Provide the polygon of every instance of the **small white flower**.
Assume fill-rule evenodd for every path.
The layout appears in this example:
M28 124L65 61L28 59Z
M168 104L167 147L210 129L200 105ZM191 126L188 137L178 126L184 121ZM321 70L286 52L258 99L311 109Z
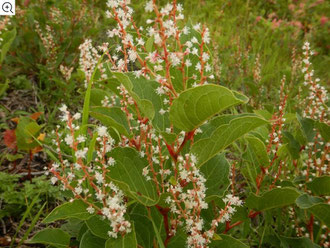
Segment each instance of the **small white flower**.
M153 3L154 2L150 1L146 3L145 10L147 12L152 12L153 10Z
M88 213L93 214L95 211L95 209L91 206L90 206L86 209Z
M86 141L86 137L82 136L84 135L80 135L77 137L77 141L80 143L85 142Z
M111 157L108 159L108 165L113 166L115 165L115 159Z
M58 181L58 178L56 177L52 177L51 179L51 183L54 184Z
M69 134L64 138L66 139L64 139L67 145L72 146L73 144L73 138L71 134Z
M79 113L75 113L77 114L73 115L73 119L78 120L81 118L81 114Z
M64 104L58 109L62 112L66 112L67 110L67 106Z
M103 175L101 173L97 172L95 172L95 179L96 179L98 184L102 184L103 182Z
M198 62L195 67L196 70L200 71L201 70L201 66L200 62Z
M188 67L190 67L192 64L190 60L191 59L187 59L185 62L185 65Z
M159 112L162 116L163 115L167 112L163 109L160 109Z
M80 150L76 151L76 152L75 154L77 158L85 158L88 148L83 149L85 150Z
M107 135L107 128L105 126L101 126L97 128L98 135L102 137Z
M75 189L75 193L79 195L80 194L81 194L83 190L82 189L80 186L77 186Z

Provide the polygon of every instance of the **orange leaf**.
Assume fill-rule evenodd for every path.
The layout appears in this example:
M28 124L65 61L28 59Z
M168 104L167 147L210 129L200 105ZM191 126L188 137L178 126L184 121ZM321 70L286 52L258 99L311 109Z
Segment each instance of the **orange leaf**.
M33 148L31 151L32 154L38 153L38 152L42 151L43 148L40 146Z
M40 134L37 139L41 141L43 141L45 139L45 135L47 134L44 133L40 133Z
M9 148L13 149L17 148L17 146L15 130L6 130L3 134L4 140L4 144Z
M44 112L37 112L35 113L34 113L31 115L30 116L31 119L36 120L40 117L39 116Z
M11 119L11 120L16 123L18 124L20 120L20 118L16 117L14 118Z

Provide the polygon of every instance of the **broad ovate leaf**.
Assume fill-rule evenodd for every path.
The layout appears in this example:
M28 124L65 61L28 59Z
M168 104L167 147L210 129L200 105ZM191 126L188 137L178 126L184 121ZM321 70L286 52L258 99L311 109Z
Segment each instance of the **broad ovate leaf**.
M93 235L103 239L107 239L109 238L108 231L111 231L111 227L110 223L107 219L103 219L102 217L98 215L95 215L93 216L87 220L85 222L88 228Z
M130 218L131 222L134 222L135 230L136 237L139 245L143 247L152 247L155 236L153 225L148 215L148 210L143 205L139 204L134 204L130 210Z
M99 237L95 236L89 231L90 230L86 231L82 237L81 241L80 242L79 248L101 248L105 247L105 244L106 240Z
M281 247L286 248L320 248L320 246L312 242L309 238L303 237L289 237L279 236L279 238L281 242Z
M36 234L29 240L28 239L28 243L33 244L40 244L49 245L60 248L65 248L69 247L70 239L70 235L64 231L58 228L46 228Z
M130 129L128 123L127 118L124 112L118 107L113 107L109 108L105 107L92 107L91 110L90 115L101 122L104 126L115 128L119 133L123 134L128 137L130 132Z
M115 166L110 168L109 176L122 190L135 199L144 205L149 206L155 205L158 201L158 196L155 184L152 180L147 181L142 172L144 167L148 166L148 162L145 158L141 158L138 152L132 148L124 147L117 147L111 151L110 156L114 158L116 162Z
M327 124L323 122L319 122L321 121L317 122L316 121L316 126L325 142L329 142L330 138L330 126Z
M143 77L144 76L137 77L132 73L128 73L112 72L113 76L124 86L130 95L136 102L141 112L140 114L145 117L152 121L153 126L158 130L165 131L166 127L170 127L168 113L164 113L160 110L165 110L169 107L164 104L164 100L165 96L157 94L157 88L161 85L154 80L149 80Z
M304 194L302 195L296 199L296 203L299 208L309 211L311 213L326 225L330 228L330 205L324 202L323 198L311 196L306 194Z
M269 163L269 156L268 158L266 147L264 143L258 138L254 136L250 135L249 134L246 138L246 139L248 142L248 147L247 151L246 158L256 166L267 166Z
M218 154L202 166L200 170L203 174L206 180L205 185L207 189L206 192L206 196L209 197L216 196L221 197L227 189L230 183L229 179L229 175L230 165L226 159L224 154Z
M227 88L217 85L210 84L208 85L204 85L189 89L183 92L174 100L172 105L170 109L170 120L173 125L177 128L187 132L195 129L211 118L215 115L221 112L230 107L246 102L248 99L241 95L235 94Z
M319 195L325 195L329 196L330 194L330 176L322 176L320 177L314 178L312 181L307 183L307 186L314 194Z
M11 45L15 38L17 33L16 29L13 29L13 30L5 32L2 38L3 39L0 45L2 44L2 46L0 46L0 66L3 61L7 53L8 52Z
M224 248L248 248L249 246L245 244L241 241L237 239L230 236L230 235L221 234L218 236L222 239L220 240L216 240L211 243L210 248L215 248L219 247Z
M86 209L87 209L88 205L81 200L75 200L72 202L68 202L61 205L55 208L43 221L45 223L49 223L53 222L57 220L61 220L71 218L76 218L82 220L86 220L92 216L88 213Z
M134 225L132 225L132 230L131 232L119 237L115 239L111 238L107 240L105 244L105 248L136 248L138 244L137 243L136 235Z
M324 201L322 198L318 197L311 196L307 194L303 194L296 199L296 203L299 208L303 209L307 209L311 207L316 204L321 203L325 202Z
M276 188L266 192L260 196L257 195L253 193L250 193L250 194L246 200L245 205L250 208L259 211L263 211L275 208L279 208L293 204L300 195L300 194L296 189L288 187L284 187L286 188Z
M217 128L210 136L210 137L198 140L192 147L192 153L196 155L198 159L198 166L202 165L206 162L224 149L236 140L244 135L249 132L260 126L267 124L268 122L260 117L254 116L248 115L250 116L245 116L234 118L227 124L222 125Z

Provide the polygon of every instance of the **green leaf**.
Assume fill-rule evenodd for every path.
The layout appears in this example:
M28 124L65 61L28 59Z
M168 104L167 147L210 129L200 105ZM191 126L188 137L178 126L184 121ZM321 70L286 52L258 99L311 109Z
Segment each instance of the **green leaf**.
M81 230L84 225L86 227L86 225L84 221L75 218L71 218L67 220L66 223L61 225L61 229L67 232L71 237L78 238L80 230ZM86 228L86 229L84 232L88 229Z
M115 239L109 239L106 241L105 248L136 248L137 246L137 242L134 225L132 225L132 230L130 233L126 234L122 237L119 237Z
M23 217L21 219L17 228L16 227L16 231L12 239L12 241L10 247L12 247L15 241L16 237L24 223L25 223L25 219L30 215L31 210L35 204L39 199L39 194L37 194L33 199L31 203L28 206L25 212L24 213Z
M143 77L138 78L132 73L125 73L113 72L113 74L119 82L123 84L126 89L132 97L136 102L142 115L152 121L153 126L157 129L163 131L170 125L168 113L162 114L159 112L161 109L165 110L169 107L164 104L162 96L156 94L156 90L159 86L159 83L153 80L149 80Z
M243 167L242 165L241 170L242 173L248 181L250 185L257 189L256 182L256 178L260 170L261 165L262 166L267 166L269 163L269 159L266 148L265 144L258 138L257 137L252 135L249 135L245 137L248 142L248 146L246 151L243 155L243 158L249 162L247 163L243 163ZM259 138L260 136L257 132L253 132L253 134L258 136Z
M297 198L296 203L298 207L302 209L307 210L320 220L325 223L329 228L330 226L330 205L326 203L325 204L323 198L310 196L306 194L303 194L303 195Z
M116 129L119 133L123 134L128 137L130 132L129 126L127 120L125 113L118 107L106 108L108 107L92 107L91 110L90 115L101 122L104 125L108 127L112 127Z
M246 139L248 142L248 149L247 153L249 153L248 157L250 161L251 162L256 166L267 166L269 163L269 159L266 148L265 144L258 138L254 136L250 135L246 137Z
M37 122L28 117L21 117L18 124L16 129L15 132L17 140L17 145L19 149L24 150L29 150L35 148L39 144L35 141L34 141L33 137L37 136L38 132L41 130L42 126L38 125Z
M97 133L94 133L91 141L89 145L87 156L87 164L88 164L92 161L93 157L93 155L95 148L96 140L98 136Z
M186 232L184 232L183 228L178 228L177 232L176 232L175 236L172 237L169 242L167 246L167 248L171 248L186 247L187 240L187 236Z
M172 144L177 139L177 135L175 133L171 133L161 132L161 136L165 139L168 144Z
M152 223L149 218L147 210L143 205L139 204L135 204L131 210L129 216L130 214L130 220L135 223L134 224L136 235L137 240L139 245L143 247L152 247L154 238L155 235L153 231L153 227Z
M112 231L111 230L110 224L108 220L104 220L101 216L96 215L94 216L93 216L87 220L85 222L88 228L91 232L94 235L103 239L107 239L109 238L108 231Z
M292 159L299 159L300 155L300 144L298 142L291 133L287 131L283 131L283 141L288 144L287 145L286 147L289 152L290 156L291 154Z
M318 197L310 196L307 194L303 194L296 199L296 203L299 208L303 209L307 209L311 207L316 204L321 203L325 202L324 201L322 198Z
M100 59L99 58L97 65L93 68L95 68L91 77L89 81L88 82L87 89L85 93L83 108L82 119L81 127L82 126L81 131L80 129L81 134L85 135L87 131L87 126L89 118L90 107L91 97L92 86L96 72L99 69L97 69L101 62L103 58L104 54L103 54Z
M199 140L193 145L192 149L192 153L196 155L198 159L198 165L201 166L206 162L224 149L236 140L245 134L260 126L268 123L267 121L256 116L243 116L234 119L229 122L229 124L225 124L218 127L212 134L209 138Z
M66 248L69 246L70 240L70 235L62 230L57 228L46 228L39 232L31 238L32 239L28 241L28 243L35 244L41 244L50 245L61 248Z
M114 158L116 162L115 166L111 169L109 175L112 180L116 182L119 187L130 196L132 197L144 205L149 206L155 205L158 201L158 196L155 184L152 180L147 181L145 177L142 174L143 168L149 165L146 159L140 157L139 153L135 150L131 148L125 147L117 147L111 151L110 156Z
M253 112L259 116L260 116L267 120L270 120L272 116L272 114L266 110L260 109L262 110L253 110Z
M9 83L8 79L5 83L0 83L0 97L5 93L8 87L8 81Z
M16 29L14 29L5 33L4 34L2 38L3 38L2 45L1 49L0 64L1 65L9 49L17 34Z
M47 202L45 202L39 210L37 214L35 215L34 216L30 224L28 229L26 230L25 231L24 236L23 236L18 244L18 247L20 247L22 243L24 243L26 239L27 239L31 232L34 228L37 223L37 220L38 222L40 216L43 212L44 207L46 206Z
M307 142L308 142L312 141L316 133L314 130L314 123L315 121L311 119L307 118L302 118L298 113L297 115L297 119L303 132L305 138Z
M153 119L155 114L155 110L152 103L153 102L148 99L146 99L146 93L148 96L152 92L153 95L156 95L154 91L153 90L152 83L142 83L148 80L141 77L139 78L135 78L135 77L132 73L128 73L112 72L112 73L117 80L122 84L123 84L126 89L133 98L133 99L137 101L137 104L141 110L143 114L143 115L152 120ZM148 81L156 83L158 82L152 81Z
M217 240L212 242L210 246L210 248L215 248L219 247L224 248L246 248L250 247L248 246L240 241L240 240L234 238L228 235L221 234L219 235L221 239L222 240Z
M264 193L263 195L259 196L253 193L250 193L250 194L246 200L245 205L250 208L259 211L263 211L275 208L278 208L293 204L299 196L300 194L297 190L293 188L286 187L284 188L279 188L273 189Z
M314 194L319 195L330 195L330 176L322 176L320 177L314 178L312 182L308 182L307 185L308 189L310 189Z
M105 98L106 97L110 98L110 94L107 92L103 90L99 89L91 89L91 99L90 106L102 106L102 102Z
M295 238L289 237L279 236L279 238L281 242L281 247L286 248L319 248L321 247L314 243L308 238L303 237L299 238Z
M154 36L152 36L146 41L146 45L145 47L148 53L152 52L152 50L154 42Z
M18 153L16 154L11 154L7 153L5 156L8 161L12 162L16 160L24 158L24 157L23 155Z
M310 212L316 217L320 220L329 228L330 226L330 205L326 203L317 203L319 204L315 204L311 207L307 209Z
M325 123L321 122L316 122L316 126L319 131L325 142L329 142L330 138L330 126Z
M229 174L230 166L228 162L225 157L225 154L219 154L214 157L204 164L200 169L206 180L206 181L205 185L207 189L206 192L206 196L209 197L213 196L217 196L221 197L227 189L230 183L229 178Z
M43 221L43 223L49 223L53 222L57 220L61 220L71 218L76 218L82 220L86 220L92 216L88 213L86 209L88 206L81 200L75 200L72 202L68 202L61 205L55 208Z
M236 97L233 92L226 88L218 85L213 85L209 84L189 89L181 93L173 102L170 109L170 120L173 125L178 128L185 131L190 131L195 129L202 124L217 114L228 108L245 102L243 100Z
M101 248L105 247L106 240L95 236L89 231L86 231L82 237L79 247L80 248Z
M149 219L151 220L153 227L154 231L159 247L160 248L165 248L164 244L161 237L160 232L159 232L155 223L153 219L150 217Z

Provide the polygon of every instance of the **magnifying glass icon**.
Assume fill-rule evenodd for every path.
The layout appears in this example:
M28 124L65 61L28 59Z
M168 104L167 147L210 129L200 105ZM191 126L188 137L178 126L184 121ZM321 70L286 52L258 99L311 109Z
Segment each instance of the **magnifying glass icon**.
M13 15L13 10L12 12L13 7L11 3L9 2L4 2L2 5L2 10L6 13L11 12Z

